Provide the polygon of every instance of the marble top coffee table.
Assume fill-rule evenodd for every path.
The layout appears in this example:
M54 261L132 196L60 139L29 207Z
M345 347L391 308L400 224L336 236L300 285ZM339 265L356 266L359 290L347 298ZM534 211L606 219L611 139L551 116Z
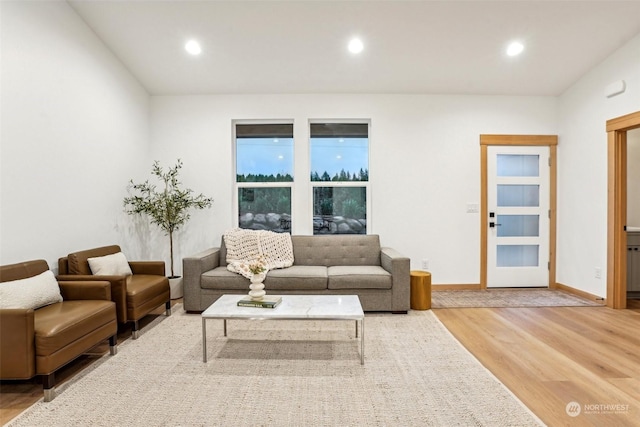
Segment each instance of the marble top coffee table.
M207 363L206 336L206 320L211 319L223 319L224 336L227 336L227 319L279 320L344 320L355 321L355 332L356 338L360 335L361 347L361 364L364 364L364 313L358 296L354 295L284 295L280 304L274 308L239 307L236 303L246 295L223 295L201 314L202 318L203 350L203 362ZM360 323L360 334L358 332L358 323Z

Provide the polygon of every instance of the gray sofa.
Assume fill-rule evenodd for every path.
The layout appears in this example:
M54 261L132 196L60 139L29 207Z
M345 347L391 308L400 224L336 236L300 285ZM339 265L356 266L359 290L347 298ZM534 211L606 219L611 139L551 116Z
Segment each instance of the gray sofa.
M270 270L264 281L267 294L276 295L299 294L357 294L365 311L386 311L406 313L410 306L410 260L391 248L380 247L379 235L332 235L300 236L293 235L294 265L287 268ZM212 248L183 259L184 309L191 312L202 312L223 294L246 294L249 290L249 280L241 275L228 271L226 267L226 251L223 238L220 247Z

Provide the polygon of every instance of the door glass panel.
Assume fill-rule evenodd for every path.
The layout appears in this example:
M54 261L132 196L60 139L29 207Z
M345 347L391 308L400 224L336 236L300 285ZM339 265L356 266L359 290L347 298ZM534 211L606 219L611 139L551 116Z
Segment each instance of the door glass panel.
M525 155L503 154L497 154L497 176L529 177L539 176L539 155Z
M497 237L535 237L539 236L539 215L497 215L497 223L500 224L497 228Z
M528 207L539 206L539 185L513 185L499 184L497 187L497 205L503 207Z
M539 245L497 245L497 267L537 267L539 264Z

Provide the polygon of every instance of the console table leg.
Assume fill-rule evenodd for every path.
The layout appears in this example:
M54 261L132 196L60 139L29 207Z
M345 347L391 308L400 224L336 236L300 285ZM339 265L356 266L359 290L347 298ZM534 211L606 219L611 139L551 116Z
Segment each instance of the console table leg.
M223 324L224 336L227 337L227 319L223 319Z

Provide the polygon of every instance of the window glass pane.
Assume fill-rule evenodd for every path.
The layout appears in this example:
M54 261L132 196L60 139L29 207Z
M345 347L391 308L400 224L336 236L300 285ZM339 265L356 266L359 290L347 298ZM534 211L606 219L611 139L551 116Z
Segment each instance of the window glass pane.
M497 215L497 222L499 225L497 228L497 237L535 236L539 236L539 215Z
M310 135L311 181L368 181L368 124L323 124L311 124Z
M539 155L523 155L501 154L497 154L497 176L509 176L526 177L539 176Z
M536 267L540 264L538 258L539 246L538 245L497 245L497 267Z
M279 232L290 232L291 226L291 187L258 187L256 188L238 188L239 214L239 224L240 228L259 230L269 230Z
M236 129L236 166L237 182L293 182L293 124L267 124L245 125L237 124Z
M539 206L539 185L511 185L501 184L497 186L497 202L498 206L507 207L522 207Z
M366 187L314 187L313 204L314 202L314 213L313 222L314 234L366 234Z

